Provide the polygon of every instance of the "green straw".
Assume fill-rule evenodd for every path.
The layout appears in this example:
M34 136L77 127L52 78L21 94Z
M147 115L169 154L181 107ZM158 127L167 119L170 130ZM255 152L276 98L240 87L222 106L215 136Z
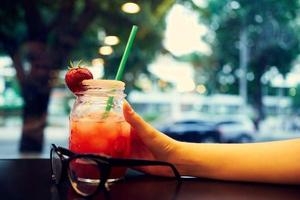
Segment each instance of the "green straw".
M136 25L133 25L127 44L125 48L125 50L120 63L118 69L117 73L115 77L115 80L121 80L122 78L125 66L126 63L132 46L133 42L137 32L138 28Z
M135 38L138 28L136 25L133 25L132 29L131 30L129 38L125 48L125 50L119 65L117 73L115 77L115 80L122 80L123 73L125 68L125 65L127 61L131 48L133 44L133 42ZM108 112L109 112L113 105L113 97L109 97L109 99L108 99L104 115L104 119L105 118L108 116Z

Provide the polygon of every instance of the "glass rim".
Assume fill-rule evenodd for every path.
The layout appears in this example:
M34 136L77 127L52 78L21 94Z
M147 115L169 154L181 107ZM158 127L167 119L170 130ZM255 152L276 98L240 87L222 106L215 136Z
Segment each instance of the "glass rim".
M117 80L109 80L99 79L101 80L87 79L89 80L84 80L82 81L82 85L88 89L89 88L94 88L109 89L124 90L125 86L125 83L121 81Z

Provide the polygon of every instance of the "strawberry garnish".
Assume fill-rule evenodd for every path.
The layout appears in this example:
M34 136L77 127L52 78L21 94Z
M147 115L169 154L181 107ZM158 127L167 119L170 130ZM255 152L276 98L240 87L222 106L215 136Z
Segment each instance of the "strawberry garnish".
M84 90L83 89L82 81L88 79L93 79L93 75L92 74L86 67L82 66L80 66L80 62L79 62L76 67L71 61L70 65L71 65L65 76L65 80L66 84L70 90L74 93L76 93Z

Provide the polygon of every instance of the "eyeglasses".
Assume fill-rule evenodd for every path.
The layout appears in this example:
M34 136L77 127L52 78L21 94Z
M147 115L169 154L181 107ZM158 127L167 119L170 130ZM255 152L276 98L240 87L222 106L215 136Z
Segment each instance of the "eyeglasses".
M58 147L52 143L52 148L50 154L52 179L56 185L57 184L61 183L61 179L67 176L70 182L73 189L80 195L86 197L95 195L99 190L105 190L105 184L113 178L115 174L123 168L129 167L148 166L164 166L169 167L172 171L176 180L180 181L180 175L175 166L167 162L159 161L146 160L130 159L126 159L112 158L108 156L91 154L78 154L71 151L62 147Z

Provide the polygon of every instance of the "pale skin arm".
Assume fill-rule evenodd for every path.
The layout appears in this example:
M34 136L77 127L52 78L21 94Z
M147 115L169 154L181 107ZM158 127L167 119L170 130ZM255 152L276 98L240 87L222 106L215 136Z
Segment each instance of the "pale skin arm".
M270 183L293 184L300 184L300 139L259 143L239 144L213 144L193 143L179 142L170 138L157 130L143 120L130 106L126 101L123 108L126 121L131 125L133 138L132 143L132 157L144 159L154 159L173 163L181 174L191 176L233 181L249 181ZM170 171L154 168L138 168L142 171L153 174L171 176Z
M186 155L178 157L181 158L174 162L179 166L179 169L182 174L218 179L226 180L249 181L275 183L300 184L300 139L291 140L259 143L239 144L198 144L182 143L178 144L179 150L178 155Z

